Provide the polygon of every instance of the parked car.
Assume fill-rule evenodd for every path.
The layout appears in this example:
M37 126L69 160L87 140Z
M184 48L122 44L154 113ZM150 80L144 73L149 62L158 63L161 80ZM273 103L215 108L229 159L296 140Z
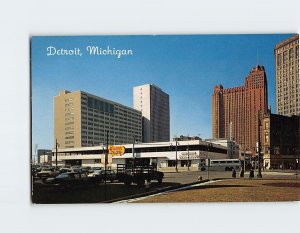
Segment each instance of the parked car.
M72 166L72 171L77 172L86 173L86 174L90 173L91 169L91 167L76 166Z
M50 177L54 177L58 175L59 173L59 171L54 168L48 167L50 168L44 168L39 172L38 172L36 176L39 178L45 179Z
M38 172L41 172L42 168L41 166L36 165L32 165L32 170L31 168L32 174L33 175L31 176L36 177Z
M89 172L88 177L95 177L100 175L101 171L102 170L92 170L94 171L90 173Z
M63 167L59 169L59 173L61 174L62 173L70 172L74 171L70 168Z
M92 181L97 183L98 182L104 182L105 178L105 170L95 170L94 172L89 174L88 176ZM115 171L113 170L106 170L106 180L112 182L116 181L117 180L117 176Z
M54 178L50 178L46 179L45 183L50 184L52 184L59 187L66 188L71 188L77 186L87 185L90 183L88 178L86 174L85 173L75 172L65 172L67 173L62 173L58 175Z
M110 180L108 181L113 182L117 180L117 178L116 171L114 170L106 170L106 180ZM105 176L105 170L101 170L100 176L100 180L101 178L104 182Z

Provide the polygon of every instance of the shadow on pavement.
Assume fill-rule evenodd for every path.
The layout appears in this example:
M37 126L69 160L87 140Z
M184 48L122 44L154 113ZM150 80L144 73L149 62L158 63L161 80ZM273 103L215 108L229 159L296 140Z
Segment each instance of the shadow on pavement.
M47 204L82 203L99 203L116 199L124 198L125 199L132 196L142 194L150 191L154 191L166 188L180 185L180 183L170 182L163 182L161 185L156 182L152 182L149 190L146 190L145 186L140 187L134 184L126 187L123 183L107 183L106 188L106 201L105 198L105 187L103 183L97 186L78 186L67 189L59 189L52 186L47 186L39 185L33 187L32 202L38 204Z

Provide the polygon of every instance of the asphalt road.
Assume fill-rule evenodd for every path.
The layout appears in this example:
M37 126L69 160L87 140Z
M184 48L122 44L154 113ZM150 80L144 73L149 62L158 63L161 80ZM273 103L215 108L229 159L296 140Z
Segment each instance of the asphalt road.
M174 187L198 181L198 177L201 176L203 180L207 179L208 174L210 179L221 178L231 178L231 171L209 171L209 175L207 171L189 171L175 173L177 172L166 173L162 184L158 184L156 181L152 182L149 190L144 187L139 187L134 184L127 188L123 183L112 183L108 182L106 186L106 196L105 193L105 188L103 182L99 185L79 186L65 190L61 190L45 185L40 181L36 181L33 183L32 202L37 203L53 204L60 203L100 203L106 201L110 201L129 197L133 195L139 195L145 193L146 191L155 191L167 188ZM263 179L296 179L295 172L286 173L278 172L263 172ZM249 178L249 173L246 172L245 178Z

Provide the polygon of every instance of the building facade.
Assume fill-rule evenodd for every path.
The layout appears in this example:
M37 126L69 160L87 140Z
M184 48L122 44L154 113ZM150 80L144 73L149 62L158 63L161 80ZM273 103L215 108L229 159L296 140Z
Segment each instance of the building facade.
M66 148L83 147L106 144L106 133L108 130L108 143L112 144L131 143L134 139L137 141L142 141L142 116L141 112L115 102L81 91L70 92L64 90L59 93L59 95L54 97L54 139L59 144L59 148Z
M179 141L148 143L141 143L118 145L125 147L125 152L123 155L117 156L108 155L108 162L107 167L113 169L117 168L117 164L131 164L134 158L136 165L154 165L160 170L174 170L176 165L176 160L179 169L187 170L188 164L191 170L198 170L199 166L207 159L228 159L228 147L200 140L190 140L188 141ZM58 166L75 165L97 167L105 167L105 158L106 146L94 146L92 147L68 148L63 149L59 148L57 152L57 162ZM53 154L52 161L53 165L55 165L56 157L56 149L51 150Z
M138 110L142 112L143 120L143 142L153 142L170 141L170 116L169 95L164 92L158 87L152 84L144 84L146 85L137 86L133 88L133 101L134 109Z
M235 141L229 140L225 138L221 138L219 139L207 139L204 141L209 142L215 144L221 145L222 146L227 147L227 158L232 159L239 159L243 160L244 158L245 157L241 157L241 151L239 150L239 146Z
M38 149L37 151L38 163L41 164L51 164L52 155L52 151L51 150L43 149Z
M300 146L300 116L291 116L291 117L268 113L263 117L262 122L262 131L263 135L261 143L261 147L263 154L264 163L264 167L268 169L270 168L277 169L294 169L299 168Z
M214 92L212 96L212 131L213 139L222 138L233 140L240 145L242 150L245 150L253 155L255 154L255 146L258 139L258 117L259 113L262 115L266 113L268 108L267 89L267 82L266 73L264 67L257 65L251 71L249 75L245 78L245 82L243 86L224 89L222 85L218 85L214 87Z
M288 116L296 115L300 115L300 91L299 68L299 33L283 41L275 46L274 53L275 57L276 77L276 109L278 114Z

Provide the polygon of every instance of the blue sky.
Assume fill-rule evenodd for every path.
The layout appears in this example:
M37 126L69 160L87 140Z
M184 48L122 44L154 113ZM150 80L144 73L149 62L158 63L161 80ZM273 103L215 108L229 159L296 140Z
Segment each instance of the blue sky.
M211 98L214 85L221 84L226 88L243 85L245 78L256 64L265 66L268 83L268 101L272 108L272 112L276 112L275 85L275 68L273 51L276 44L292 35L290 34L280 34L274 35L192 35L170 36L97 36L33 37L31 42L32 102L32 144L39 144L39 148L49 149L53 148L54 141L53 97L58 95L59 91L65 89L70 91L81 90L132 107L133 103L132 91L134 86L150 83L157 85L170 96L170 102L171 138L175 135L199 135L203 138L211 138ZM92 45L104 48L129 49L133 50L133 56L124 56L119 59L115 56L90 56L86 51L86 46ZM67 49L79 48L83 56L46 56L48 46Z

